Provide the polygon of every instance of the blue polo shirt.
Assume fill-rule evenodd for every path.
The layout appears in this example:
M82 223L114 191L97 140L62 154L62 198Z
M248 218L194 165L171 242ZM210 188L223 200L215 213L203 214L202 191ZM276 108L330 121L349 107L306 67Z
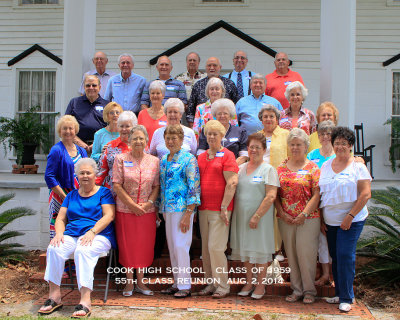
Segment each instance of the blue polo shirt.
M170 78L164 82L166 86L166 90L164 98L162 102L162 105L164 105L165 101L169 99L170 98L178 98L185 104L187 104L187 98L185 85L180 81L175 79ZM149 95L149 87L152 81L149 81L144 88L141 100L141 104L151 106L151 103ZM160 80L158 77L156 80Z
M108 82L106 92L104 98L110 101L114 101L121 105L124 111L125 110L136 112L136 113L140 111L140 103L143 90L146 84L145 78L139 75L132 73L130 77L125 80L122 77L120 73L110 78Z
M240 127L246 130L248 136L264 128L261 122L258 117L258 114L264 104L270 104L275 106L279 110L283 110L283 109L279 101L272 97L262 94L257 100L253 94L241 98L237 103L236 108L237 118L240 123Z
M77 136L85 142L94 140L94 133L107 125L103 119L103 108L107 105L109 101L105 100L99 95L97 99L92 103L89 100L86 95L85 95L71 99L67 107L65 114L74 116L78 122L80 127Z

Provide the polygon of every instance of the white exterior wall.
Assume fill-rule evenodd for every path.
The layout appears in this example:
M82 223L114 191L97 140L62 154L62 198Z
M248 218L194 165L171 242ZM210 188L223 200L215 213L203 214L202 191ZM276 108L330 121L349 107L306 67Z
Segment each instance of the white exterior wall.
M109 56L109 68L117 72L117 57L123 52L133 53L135 60L135 72L149 79L154 78L157 74L154 67L149 65L150 59L216 22L223 20L276 51L286 51L294 62L292 69L301 73L310 93L305 106L315 111L319 104L320 0L287 0L283 1L267 0L249 0L246 6L200 6L196 0L172 0L168 1L152 0L97 0L96 36L96 50L105 51ZM356 57L356 102L355 123L363 122L367 129L365 136L367 144L376 144L374 151L374 174L377 179L400 179L400 173L393 176L388 165L389 128L382 129L382 124L390 115L390 80L386 69L382 67L382 62L400 52L400 6L387 7L386 0L357 0ZM0 16L2 23L7 27L0 30L0 58L0 114L12 115L14 111L10 96L15 90L11 68L7 67L6 62L36 42L62 58L63 9L16 9L12 7L14 1L0 1ZM200 66L203 70L206 57L213 55L220 57L224 70L230 70L232 66L232 55L235 50L244 48L249 54L249 70L267 73L273 71L272 58L222 29L219 30L171 57L174 66L173 75L185 70L184 54L192 50L198 51L203 59ZM9 171L10 161L0 157L0 171ZM65 110L66 106L60 105L60 111Z

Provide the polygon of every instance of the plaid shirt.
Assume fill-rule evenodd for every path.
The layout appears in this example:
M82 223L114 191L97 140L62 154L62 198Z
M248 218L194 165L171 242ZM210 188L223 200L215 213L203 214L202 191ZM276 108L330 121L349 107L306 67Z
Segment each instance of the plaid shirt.
M308 135L316 131L316 118L313 112L307 109L302 106L300 110L299 118L297 120L297 125L295 125L295 120L292 116L291 106L283 111L281 111L280 115L279 126L290 131L295 127L303 129Z
M194 85L198 80L202 79L208 75L199 71L196 72L193 78L191 78L189 72L186 71L176 76L175 79L180 81L185 85L187 98L190 99L191 93Z
M193 87L191 97L190 95L189 105L187 113L187 121L193 124L197 105L204 103L208 100L205 92L205 88L210 78L207 77L197 81ZM219 78L224 84L226 91L225 98L231 99L235 104L238 100L238 94L236 86L232 80L219 76Z
M162 105L164 105L165 101L169 99L170 98L178 98L184 103L182 104L187 104L187 99L185 87L183 83L181 81L170 78L170 79L166 80L165 82L166 90L164 98L162 102ZM149 89L150 83L153 81L148 81L150 82L147 82L145 87L144 87L141 99L141 105L147 105L151 106L150 98L149 93ZM154 79L157 80L161 80L158 78Z

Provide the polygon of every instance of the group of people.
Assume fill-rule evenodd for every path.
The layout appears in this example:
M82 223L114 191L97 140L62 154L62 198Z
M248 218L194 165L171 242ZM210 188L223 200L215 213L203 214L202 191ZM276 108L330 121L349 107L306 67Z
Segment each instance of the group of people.
M235 70L222 78L219 74L221 66L217 58L209 58L206 63L207 76L198 71L200 57L194 52L187 56L188 71L178 76L183 82L171 78L172 63L168 57L160 57L157 64L160 77L150 83L131 73L134 59L126 53L119 57L120 74L112 76L105 68L106 57L100 55L92 60L97 65L103 63L103 74L90 72L84 76L82 87L84 94L71 100L66 113L56 124L61 141L50 150L45 176L50 192L50 244L48 248L45 278L50 284L49 298L38 313L48 314L62 306L60 286L65 260L74 255L81 299L74 312L74 318L90 315L90 293L93 287L93 272L99 255L113 247L119 249L119 262L125 267L135 270L135 274L128 272L123 296L131 296L134 291L146 295L154 295L143 281L143 269L153 264L158 224L165 230L172 268L180 271L174 273L174 284L161 292L183 298L191 295L190 251L195 216L200 224L204 277L212 281L196 294L221 299L229 294L227 246L229 237L232 251L229 259L243 261L246 271L246 283L238 295L261 299L265 292L266 270L275 255L282 253L282 239L290 270L290 281L293 293L285 298L289 302L314 303L317 285L329 281L329 264L331 260L336 296L326 301L339 304L339 310L349 312L354 296L352 285L355 273L355 248L368 213L366 204L370 196L370 175L362 160L353 158L354 133L350 129L337 126L339 113L333 102L323 102L315 114L302 106L308 93L299 74L288 69L289 59L285 53L278 53L275 58L276 71L266 77L246 70L247 56L244 51L236 51L233 60ZM318 256L323 270L321 278L315 281ZM105 94L106 103L99 93L103 82L107 82ZM94 131L96 122L102 126ZM182 124L186 114L187 125Z

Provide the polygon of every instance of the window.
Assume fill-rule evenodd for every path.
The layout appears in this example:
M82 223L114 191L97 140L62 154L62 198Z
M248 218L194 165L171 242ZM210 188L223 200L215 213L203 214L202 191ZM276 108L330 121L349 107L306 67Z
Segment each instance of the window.
M248 6L250 0L195 0L195 5L198 6L222 6L226 7L227 6L231 7L238 6Z
M57 5L59 4L59 0L22 0L20 1L21 5L27 5L34 4L32 5L39 4L53 4Z
M400 121L400 72L393 72L393 76L392 105L392 119L399 119ZM393 130L393 128L392 127L391 137L391 141L392 145L400 143L400 132L397 131L399 130ZM398 148L395 152L394 157L396 160L400 160L400 148Z
M55 121L54 122L55 106L56 73L56 71L38 70L25 70L18 72L18 100L17 105L18 107L17 114L23 113L25 111L30 107L39 105L41 108L38 114L41 118L42 122L49 125L50 146L54 144ZM48 153L49 150L36 150L37 153Z

